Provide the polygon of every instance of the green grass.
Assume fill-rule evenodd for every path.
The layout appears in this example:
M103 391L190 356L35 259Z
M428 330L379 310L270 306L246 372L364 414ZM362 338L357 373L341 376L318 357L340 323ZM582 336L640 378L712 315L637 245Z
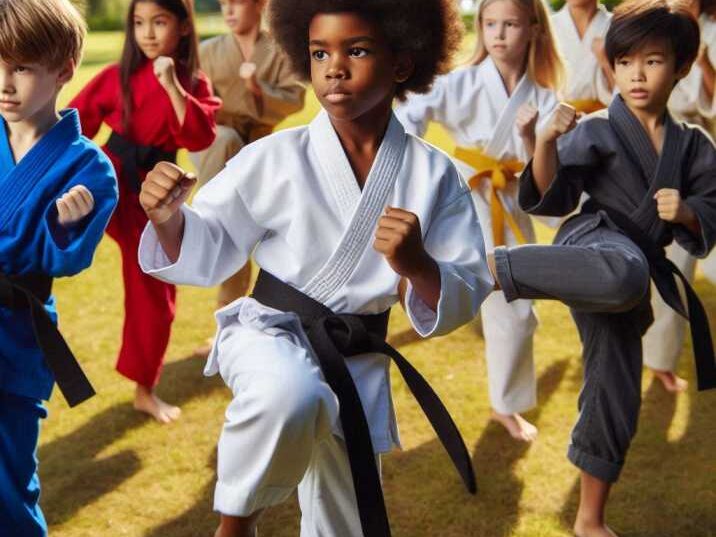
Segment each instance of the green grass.
M113 370L120 337L123 295L117 246L107 238L101 243L92 268L77 277L56 282L63 331L100 395L71 411L57 393L49 404L50 416L43 426L39 453L43 506L53 535L62 537L99 536L195 537L213 535L218 516L211 511L215 462L215 447L230 394L218 378L202 378L202 361L190 357L192 349L213 333L214 290L180 288L178 313L159 392L164 397L183 406L182 421L163 427L135 413L131 407L133 386ZM473 455L480 491L474 498L465 493L426 422L397 374L394 378L394 392L404 449L384 457L384 476L387 501L395 536L568 537L577 499L576 473L566 460L565 451L576 410L581 374L578 338L567 310L559 304L544 302L537 305L540 321L535 346L539 383L539 408L526 415L540 427L540 439L530 447L513 443L499 427L490 424L483 342L471 325L445 337L420 342L414 336L403 313L396 307L390 327L391 338L429 379L454 416ZM668 396L646 376L641 424L621 482L614 489L608 519L625 537L716 537L716 395L693 390L677 398ZM119 55L119 33L91 34L85 64L62 98L71 96L105 63ZM262 536L281 537L298 536L298 515L295 501L267 511L260 529ZM701 279L696 282L712 318L716 318L716 291ZM312 95L305 111L288 119L283 126L304 123L315 113L317 105ZM690 353L683 353L681 372L694 384ZM448 148L449 143L440 129L430 129L431 140ZM540 239L547 241L552 232L540 226Z

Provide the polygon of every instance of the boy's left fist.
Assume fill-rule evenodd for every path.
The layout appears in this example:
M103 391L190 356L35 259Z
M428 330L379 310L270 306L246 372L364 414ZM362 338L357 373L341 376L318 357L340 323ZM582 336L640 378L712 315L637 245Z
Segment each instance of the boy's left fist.
M56 201L58 216L58 223L64 227L69 227L77 223L86 216L91 213L94 208L94 200L90 191L84 185L78 185L73 187Z
M383 254L393 270L401 276L409 278L414 275L422 272L429 261L429 257L423 246L421 229L418 217L409 211L397 208L387 207L385 213L380 219L377 227L373 246L375 250Z
M160 84L166 89L175 83L175 70L173 58L166 56L158 56L153 62L153 71Z
M690 220L691 210L685 202L681 198L679 190L667 188L663 188L656 192L654 198L657 204L657 210L659 218L665 221L675 223L683 223Z

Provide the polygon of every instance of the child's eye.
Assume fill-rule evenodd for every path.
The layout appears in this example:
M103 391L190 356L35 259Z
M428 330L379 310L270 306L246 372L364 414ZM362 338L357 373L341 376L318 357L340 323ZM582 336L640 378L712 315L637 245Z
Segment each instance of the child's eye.
M357 58L361 58L366 56L368 54L368 50L364 48L356 47L352 47L354 48L350 48L348 52L350 56Z
M135 20L134 22L134 26L137 27L141 26L142 25L142 21L140 20Z
M618 65L623 66L628 66L630 62L628 61L630 60L623 59L619 59L617 62Z
M21 73L29 71L29 69L28 68L24 66L19 65L15 67L14 71L17 73Z
M653 66L656 65L660 65L662 62L659 60L655 59L651 59L647 61L647 65Z
M316 50L311 53L311 56L317 61L324 61L328 56L325 50Z

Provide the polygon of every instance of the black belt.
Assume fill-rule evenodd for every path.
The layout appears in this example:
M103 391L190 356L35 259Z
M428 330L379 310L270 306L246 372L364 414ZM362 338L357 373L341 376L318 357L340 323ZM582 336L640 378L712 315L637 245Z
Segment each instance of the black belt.
M590 199L583 205L583 212L590 213L604 211L609 217L643 252L649 263L651 277L664 302L689 321L696 369L698 390L716 389L716 362L708 319L703 305L687 279L673 262L667 258L664 248L660 247L636 224L624 213ZM684 308L676 280L677 276L682 282L687 300L687 309Z
M93 396L95 392L61 334L43 306L51 294L52 279L45 275L9 276L0 272L0 305L15 310L29 308L35 340L42 351L46 362L70 407L77 405Z
M123 175L131 182L131 186L137 193L141 191L141 179L139 173L139 169L147 171L151 170L156 164L162 161L176 162L176 152L166 151L153 146L145 146L137 144L129 140L125 137L113 131L110 136L106 146L109 150L119 158L122 164Z
M336 314L330 309L261 269L252 297L265 305L283 311L293 311L298 315L316 354L326 381L339 399L340 414L357 501L362 529L365 537L383 537L391 535L388 519L368 425L358 393L345 361L346 357L369 352L381 353L391 357L397 366L411 391L423 410L452 460L468 491L474 494L476 490L475 478L469 454L455 424L437 395L417 370L397 351L385 342L389 312L373 315Z

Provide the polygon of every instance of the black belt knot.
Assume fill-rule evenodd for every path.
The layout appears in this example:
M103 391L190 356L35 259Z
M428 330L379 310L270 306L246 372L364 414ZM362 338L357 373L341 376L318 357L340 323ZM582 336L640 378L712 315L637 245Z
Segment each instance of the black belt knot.
M134 191L138 193L141 191L141 181L139 171L140 168L145 171L149 171L158 163L162 161L176 162L176 151L166 151L154 146L147 146L138 144L119 134L113 131L108 140L106 146L109 150L119 158L122 164L123 175L129 180Z

